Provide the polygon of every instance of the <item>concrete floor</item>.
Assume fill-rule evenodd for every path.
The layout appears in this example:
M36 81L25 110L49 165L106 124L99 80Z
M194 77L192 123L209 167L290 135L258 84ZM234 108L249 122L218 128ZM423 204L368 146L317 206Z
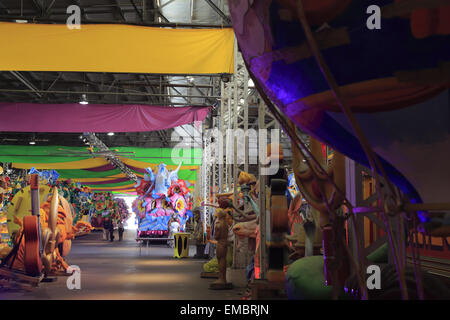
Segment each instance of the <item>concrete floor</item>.
M180 259L173 258L173 250L164 245L151 245L147 256L145 247L141 249L143 254L139 257L139 247L135 240L135 231L126 231L124 242L113 241L113 243L102 240L102 233L94 232L73 241L71 251L66 260L69 265L78 265L81 270L81 290L69 290L66 285L67 277L59 276L57 281L49 283L41 283L39 287L30 292L20 291L0 291L0 299L95 299L131 299L135 300L142 299L177 300L184 299L203 300L222 299L220 300L240 299L243 288L223 291L208 290L209 284L213 279L201 279L199 273L203 271L202 266L206 261L191 258L195 253L195 247L190 248L190 258Z

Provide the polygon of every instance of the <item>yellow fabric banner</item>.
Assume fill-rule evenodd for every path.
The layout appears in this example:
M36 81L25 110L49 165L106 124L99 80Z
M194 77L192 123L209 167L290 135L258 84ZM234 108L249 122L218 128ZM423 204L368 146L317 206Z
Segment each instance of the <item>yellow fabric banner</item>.
M151 170L158 170L156 169L158 165L158 164L142 162L143 161L137 161L132 159L120 157L120 159L124 164L138 168L143 169L150 167L153 169ZM187 170L198 169L200 165L182 165L179 170ZM170 170L174 170L178 168L178 165L166 165L166 169Z
M233 54L234 42L234 33L232 28L216 29L174 29L121 25L81 25L81 29L70 30L66 25L24 24L20 23L0 23L0 37L4 45L0 51L0 70L23 71L59 71L92 72L153 73L172 74L200 74L233 73L234 58Z
M45 169L86 169L93 168L110 164L106 159L102 158L93 158L91 159L82 160L76 161L67 162L47 163L12 163L12 167L19 169L30 169L33 167L38 170Z
M103 187L100 185L96 187L90 187L88 188L94 191L97 190L112 190L110 191L119 190L126 190L130 189L134 191L135 189L135 183L133 183L131 184L122 186L112 187Z
M90 178L71 178L71 181L76 182L84 183L87 184L90 182L106 181L120 178L124 178L128 177L126 175L122 173L122 174L113 175L108 177ZM66 179L61 179L64 180Z

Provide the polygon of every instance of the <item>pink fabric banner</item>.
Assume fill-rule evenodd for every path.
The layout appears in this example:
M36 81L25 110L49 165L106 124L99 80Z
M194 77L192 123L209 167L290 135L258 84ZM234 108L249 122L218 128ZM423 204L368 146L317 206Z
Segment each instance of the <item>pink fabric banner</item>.
M163 130L198 121L203 121L209 112L211 107L173 107L138 105L115 105L91 104L87 105L75 104L44 104L22 103L0 103L0 131L31 132L137 132Z

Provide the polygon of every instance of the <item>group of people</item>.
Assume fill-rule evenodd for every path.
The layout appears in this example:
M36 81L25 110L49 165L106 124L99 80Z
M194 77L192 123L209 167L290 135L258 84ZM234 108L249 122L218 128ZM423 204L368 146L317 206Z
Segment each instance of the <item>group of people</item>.
M104 240L110 241L110 242L114 241L114 232L116 225L113 220L109 218L105 218L103 222L103 226ZM118 233L119 237L119 241L122 241L123 237L124 229L123 222L119 220L117 224Z

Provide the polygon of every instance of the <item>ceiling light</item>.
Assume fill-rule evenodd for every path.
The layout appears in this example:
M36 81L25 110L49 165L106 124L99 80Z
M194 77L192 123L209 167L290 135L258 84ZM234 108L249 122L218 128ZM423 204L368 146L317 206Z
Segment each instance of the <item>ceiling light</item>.
M78 103L84 105L90 104L89 103L87 100L86 94L82 94L82 98L80 102Z
M222 82L226 83L230 81L231 79L231 75L229 74L221 74L221 78Z
M30 141L29 143L30 145L34 145L37 143L34 141Z
M114 136L114 132L110 132L106 134L109 136Z
M250 79L248 81L248 87L254 87L255 86L253 81L254 80Z

